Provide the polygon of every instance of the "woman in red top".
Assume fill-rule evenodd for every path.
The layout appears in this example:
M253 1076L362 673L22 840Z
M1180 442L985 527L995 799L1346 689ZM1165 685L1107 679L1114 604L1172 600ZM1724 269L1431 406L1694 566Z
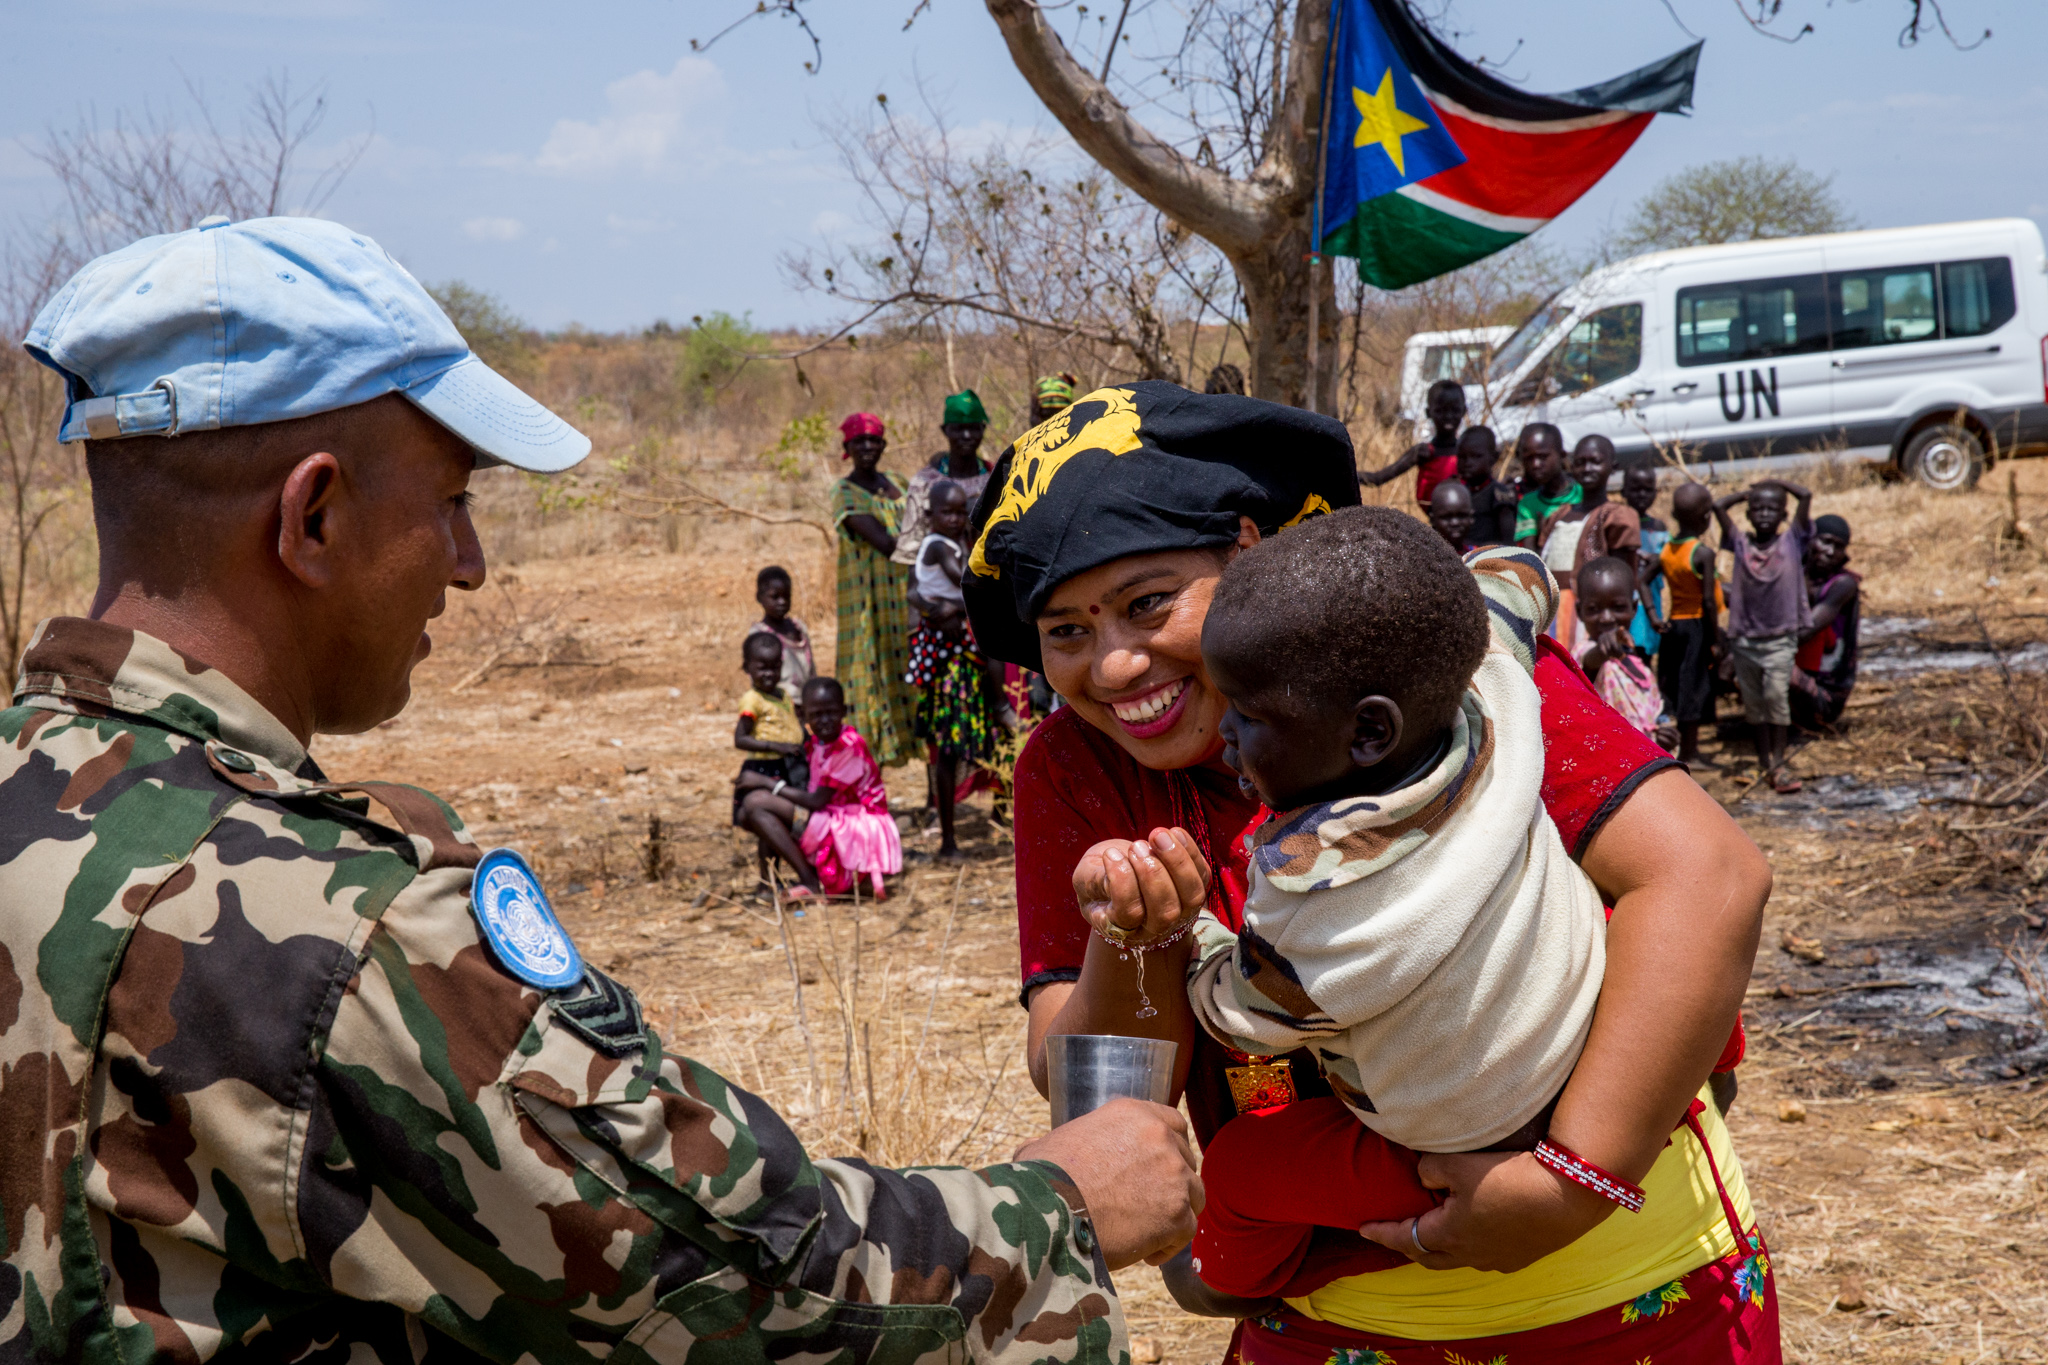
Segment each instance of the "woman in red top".
M1042 671L1068 704L1035 732L1015 772L1019 921L1031 1075L1045 1091L1044 1038L1057 1033L1141 1034L1179 1041L1189 1109L1204 1140L1237 1114L1231 1072L1253 1106L1286 1093L1326 1093L1306 1054L1267 1064L1227 1056L1195 1028L1181 988L1189 942L1126 957L1090 929L1074 887L1106 879L1114 894L1089 908L1096 922L1131 928L1210 908L1234 928L1246 893L1246 836L1260 813L1221 762L1217 724L1228 705L1204 674L1199 637L1211 591L1234 550L1318 511L1357 502L1348 435L1332 420L1235 396L1196 396L1169 384L1142 383L1092 393L1003 456L975 513L967 598L977 635L992 654ZM1420 1173L1446 1200L1415 1222L1367 1227L1370 1238L1451 1279L1423 1276L1433 1290L1472 1282L1471 1302L1433 1321L1407 1269L1337 1281L1323 1297L1245 1325L1239 1349L1254 1362L1319 1361L1335 1350L1380 1351L1387 1362L1439 1361L1447 1348L1483 1360L1513 1345L1513 1360L1622 1358L1776 1360L1776 1304L1740 1177L1714 1113L1688 1119L1704 1080L1728 1055L1770 885L1768 864L1726 813L1675 764L1596 698L1568 657L1546 648L1537 670L1548 755L1543 799L1566 844L1613 907L1602 998L1582 1059L1551 1120L1550 1139L1625 1181L1645 1183L1668 1217L1701 1185L1725 1191L1716 1209L1697 1208L1699 1258L1658 1286L1641 1275L1672 1267L1631 1246L1614 1204L1523 1153L1423 1154ZM1728 1170L1699 1155L1709 1141L1680 1143L1673 1130L1705 1122ZM1094 846L1115 839L1148 841L1112 868ZM1357 1239L1334 1254L1370 1268ZM1644 1329L1610 1343L1608 1319ZM1139 969L1155 1014L1141 1019Z

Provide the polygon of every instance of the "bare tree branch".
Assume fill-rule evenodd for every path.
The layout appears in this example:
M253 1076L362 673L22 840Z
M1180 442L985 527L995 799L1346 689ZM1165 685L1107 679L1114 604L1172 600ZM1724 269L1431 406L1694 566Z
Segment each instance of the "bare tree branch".
M1179 319L1209 307L1230 267L1223 257L1188 230L1171 222L1096 169L1079 174L1056 167L1072 153L1064 144L1038 138L968 153L955 148L942 113L926 98L921 117L900 116L880 97L866 128L842 117L821 123L866 202L867 231L860 246L804 255L784 262L792 284L846 301L904 334L954 331L962 318L1014 334L1034 367L1044 352L1057 356L1056 367L1179 379L1193 363L1199 331L1190 332L1189 353L1178 355L1171 339Z
M1899 35L1898 42L1901 47L1916 46L1923 33L1929 12L1942 33L1958 51L1968 51L1980 46L1992 37L1992 31L1988 26L1978 38L1966 44L1958 40L1947 19L1940 0L1908 0L1911 12Z
M1109 88L1074 59L1033 0L986 0L988 9L1003 34L1016 66L1054 117L1091 157L1152 204L1232 254L1251 252L1272 233L1269 194L1197 163L1136 121Z
M252 87L239 129L225 132L203 90L189 79L186 84L192 127L182 127L173 108L143 105L139 114L117 113L105 127L90 105L70 128L53 126L28 151L54 173L64 189L69 215L73 265L142 237L182 231L214 213L240 220L286 212L318 213L366 153L374 138L374 127L345 144L324 168L301 186L299 171L308 144L327 117L324 86L295 94L288 73L278 72Z
M1774 31L1767 26L1778 17L1782 9L1784 0L1735 0L1735 5L1744 21L1756 32L1763 36L1788 44L1795 43L1814 32L1814 27L1810 22L1804 23L1796 33L1788 36ZM1749 10L1749 6L1753 2L1757 12L1753 17Z
M778 17L794 20L812 46L813 59L802 64L805 70L815 76L822 67L822 43L810 24L803 8L803 0L756 0L754 8L743 13L706 39L689 39L691 52L703 53L748 22L762 17ZM913 11L912 20L918 11Z
M669 490L622 490L620 496L640 503L637 507L622 506L617 509L636 519L649 520L682 510L706 509L746 518L769 525L801 525L815 530L831 545L836 538L833 528L813 518L767 514L707 493L680 479Z

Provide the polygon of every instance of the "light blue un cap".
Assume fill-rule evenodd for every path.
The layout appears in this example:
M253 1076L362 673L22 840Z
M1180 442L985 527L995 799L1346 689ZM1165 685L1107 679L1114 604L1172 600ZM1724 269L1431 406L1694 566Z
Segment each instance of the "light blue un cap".
M396 392L475 449L479 466L501 463L536 472L556 472L577 464L591 449L590 440L480 361L428 292L375 241L334 222L274 216L238 222L213 218L188 231L142 239L83 266L40 311L23 342L28 352L63 375L69 388L60 441L165 435L294 419L352 406Z

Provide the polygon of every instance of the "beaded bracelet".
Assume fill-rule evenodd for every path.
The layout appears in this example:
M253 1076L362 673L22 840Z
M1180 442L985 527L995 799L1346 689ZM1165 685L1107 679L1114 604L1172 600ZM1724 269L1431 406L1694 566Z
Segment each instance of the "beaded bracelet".
M1193 928L1196 921L1192 917L1179 927L1158 938L1149 940L1136 940L1130 936L1130 932L1114 925L1096 930L1097 934L1123 954L1141 953L1159 950L1173 945L1185 937Z
M1592 1190L1631 1212L1642 1210L1646 1195L1641 1187L1613 1175L1569 1150L1547 1140L1539 1141L1534 1151L1536 1158L1548 1168Z
M1159 1013L1150 1001L1144 985L1144 954L1169 947L1181 941L1193 928L1196 921L1191 918L1176 929L1161 938L1141 942L1130 939L1127 932L1111 924L1108 930L1096 929L1095 933L1119 952L1120 960L1129 961L1136 955L1135 975L1140 1004L1135 1017L1142 1019L1154 1017Z

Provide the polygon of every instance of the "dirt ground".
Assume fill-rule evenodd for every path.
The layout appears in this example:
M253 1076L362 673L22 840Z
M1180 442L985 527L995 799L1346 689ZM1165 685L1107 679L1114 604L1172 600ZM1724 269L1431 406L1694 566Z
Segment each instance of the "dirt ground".
M821 905L785 921L751 898L752 855L729 828L738 655L758 565L777 559L796 573L798 613L816 626L821 668L831 655L830 557L814 530L701 520L625 551L530 561L497 571L486 591L451 604L406 714L365 737L319 740L315 754L333 775L415 781L450 798L485 846L513 844L531 857L588 959L636 988L670 1047L697 1055L778 1105L818 1154L863 1154L887 1164L997 1161L1048 1121L1023 1066L1024 1017L1017 1005L1012 851L979 800L963 819L964 866L935 864L936 835L907 837L910 861L887 901ZM1770 855L1778 876L1747 1011L1752 1046L1731 1120L1772 1249L1790 1359L1955 1362L2042 1360L2047 1319L2048 1051L2039 1014L1996 945L2039 931L2038 888L2022 878L1927 893L1897 871L1974 780L1968 745L1924 739L1996 666L1960 656L1981 633L2022 666L2040 639L2048 572L2037 550L1999 551L1993 529L2007 502L2002 469L1974 496L1939 500L1910 489L1842 486L1820 504L1851 517L1879 642L1846 729L1799 752L1807 792L1782 798L1750 785L1745 743L1731 728L1698 775ZM1136 1332L1176 1363L1216 1360L1226 1333L1177 1312L1148 1269L1121 1275ZM923 774L912 768L890 775L896 810L922 805ZM2048 464L2019 466L2025 506L2048 502Z

